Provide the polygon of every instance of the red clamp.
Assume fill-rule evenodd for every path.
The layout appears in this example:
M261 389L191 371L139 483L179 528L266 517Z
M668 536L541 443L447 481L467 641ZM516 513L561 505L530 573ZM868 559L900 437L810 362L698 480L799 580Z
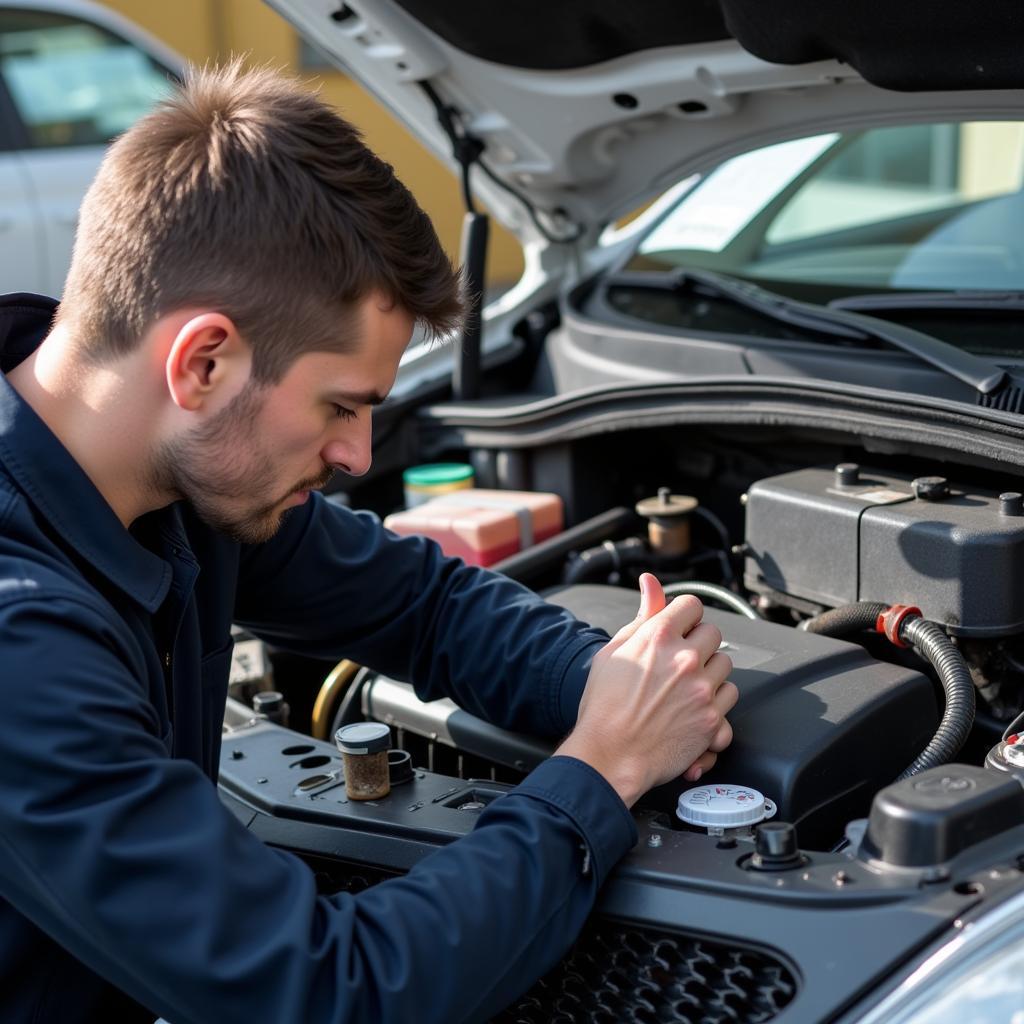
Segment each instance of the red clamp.
M907 605L893 605L880 614L877 619L875 627L876 631L885 635L890 642L899 647L906 648L911 646L900 638L900 632L904 621L911 616L922 617L922 612L918 607Z

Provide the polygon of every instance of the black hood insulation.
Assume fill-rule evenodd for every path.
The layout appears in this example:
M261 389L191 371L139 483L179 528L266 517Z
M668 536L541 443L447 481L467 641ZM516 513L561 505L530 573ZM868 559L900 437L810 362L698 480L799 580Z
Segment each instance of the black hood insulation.
M1024 4L1017 0L977 0L972 4L918 0L842 0L635 0L627 5L618 0L519 0L514 4L503 0L398 0L399 4L432 31L465 53L500 64L549 71L584 67L652 48L703 43L732 37L754 55L772 63L797 64L835 58L855 68L867 81L885 88L902 91L1024 88Z

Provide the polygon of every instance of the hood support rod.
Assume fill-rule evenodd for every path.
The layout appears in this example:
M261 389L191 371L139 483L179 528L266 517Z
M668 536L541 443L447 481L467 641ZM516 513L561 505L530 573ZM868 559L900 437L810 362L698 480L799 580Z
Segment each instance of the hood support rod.
M458 401L476 400L480 395L481 377L482 310L486 276L486 253L489 234L489 217L474 206L470 180L470 167L478 162L484 149L484 142L466 132L456 119L456 111L445 104L429 82L420 82L421 87L433 105L440 125L451 142L454 156L460 167L463 197L467 211L464 217L460 249L460 259L467 310L452 377L453 398Z
M482 312L486 267L486 252L489 233L489 219L486 214L470 210L464 215L460 251L460 259L463 269L465 294L468 306L460 343L460 349L453 371L452 388L454 400L474 400L480 396L481 372Z

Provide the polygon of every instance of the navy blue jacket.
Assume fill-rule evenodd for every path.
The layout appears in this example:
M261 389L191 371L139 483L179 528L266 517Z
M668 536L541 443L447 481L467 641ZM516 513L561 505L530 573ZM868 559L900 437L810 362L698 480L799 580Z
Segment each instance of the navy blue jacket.
M168 1018L171 1022L450 1022L485 1019L515 998L565 951L592 907L597 888L635 839L633 819L607 782L577 759L554 757L482 813L473 833L426 858L406 876L353 895L317 896L312 873L297 857L263 846L219 803L215 784L234 621L279 647L326 657L346 657L412 682L422 699L450 696L465 708L506 727L554 737L572 726L591 658L606 638L506 579L444 557L431 542L394 537L371 514L346 511L314 495L265 545L242 547L207 528L183 502L142 517L127 531L61 443L0 376L0 1020L40 1023ZM39 343L50 323L52 301L15 295L0 302L0 369L8 371Z

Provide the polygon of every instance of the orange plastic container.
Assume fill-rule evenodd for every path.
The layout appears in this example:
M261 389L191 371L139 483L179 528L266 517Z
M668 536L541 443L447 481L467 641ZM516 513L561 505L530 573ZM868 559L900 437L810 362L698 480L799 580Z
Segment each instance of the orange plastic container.
M479 489L472 488L443 495L408 510L392 514L385 519L384 526L402 535L424 535L437 541L446 554L459 557L470 564L487 566L562 531L563 523L563 506L559 495L549 493Z

